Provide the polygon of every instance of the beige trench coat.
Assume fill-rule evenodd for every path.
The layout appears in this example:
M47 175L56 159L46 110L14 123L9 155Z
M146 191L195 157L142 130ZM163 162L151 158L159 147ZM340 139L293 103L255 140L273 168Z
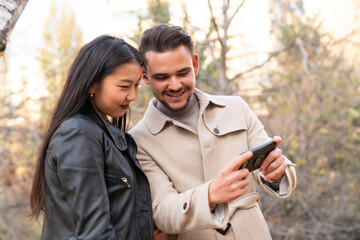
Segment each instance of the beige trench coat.
M250 185L246 194L235 200L225 205L224 218L220 224L214 221L208 202L208 185L229 162L235 156L249 149L265 143L270 139L264 130L263 126L255 115L240 97L228 96L218 96L208 95L195 88L195 93L200 103L200 115L198 125L198 135L180 122L171 119L163 114L154 106L158 100L152 99L143 118L130 132L138 146L138 159L150 182L153 206L153 215L155 224L163 231L167 233L163 239L194 239L199 240L228 239L271 239L269 230L258 204L260 198L255 186L258 185L271 195L278 198L287 198L296 186L296 175L294 165L287 159L288 167L281 184L281 195L277 194L267 186L263 184L257 171L250 174ZM224 229L229 221L232 227L225 236L212 229L219 228Z

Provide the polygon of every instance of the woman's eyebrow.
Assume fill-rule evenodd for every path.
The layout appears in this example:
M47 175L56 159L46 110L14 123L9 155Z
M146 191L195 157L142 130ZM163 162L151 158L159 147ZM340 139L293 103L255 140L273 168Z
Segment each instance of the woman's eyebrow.
M118 82L122 82L131 83L133 82L133 80L127 79L122 79L118 80Z

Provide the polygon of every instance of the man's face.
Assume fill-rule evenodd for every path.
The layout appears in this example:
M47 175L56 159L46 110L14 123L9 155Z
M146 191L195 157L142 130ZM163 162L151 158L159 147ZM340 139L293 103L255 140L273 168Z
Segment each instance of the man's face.
M145 56L148 60L147 67L147 78L143 79L146 84L149 84L154 96L162 103L171 110L176 111L184 109L187 105L191 95L193 93L195 86L195 77L198 72L198 55L192 55L190 51L184 46L182 45L174 50L159 53L152 51L146 52ZM143 68L143 73L146 71Z

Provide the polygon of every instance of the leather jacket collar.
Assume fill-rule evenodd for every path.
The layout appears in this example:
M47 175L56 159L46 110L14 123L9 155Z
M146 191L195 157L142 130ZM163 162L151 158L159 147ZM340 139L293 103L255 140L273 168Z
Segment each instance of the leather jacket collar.
M110 121L104 119L93 107L89 102L88 110L86 114L85 114L101 127L112 139L117 148L121 151L125 151L128 147L127 140L126 142L126 137L130 137L131 138L132 137L111 124Z

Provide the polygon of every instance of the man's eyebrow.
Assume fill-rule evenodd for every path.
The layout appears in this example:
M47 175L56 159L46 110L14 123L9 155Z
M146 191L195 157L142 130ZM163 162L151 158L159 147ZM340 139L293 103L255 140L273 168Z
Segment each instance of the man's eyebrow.
M191 67L186 67L182 69L177 71L177 73L179 73L191 70Z
M156 74L152 74L151 77L154 78L165 77L169 76L169 74L163 73L154 73Z
M166 77L170 75L167 73L156 73L150 76L153 78L164 77ZM191 67L186 67L182 69L181 69L175 72L178 73L182 73L188 71L192 70L191 69Z

